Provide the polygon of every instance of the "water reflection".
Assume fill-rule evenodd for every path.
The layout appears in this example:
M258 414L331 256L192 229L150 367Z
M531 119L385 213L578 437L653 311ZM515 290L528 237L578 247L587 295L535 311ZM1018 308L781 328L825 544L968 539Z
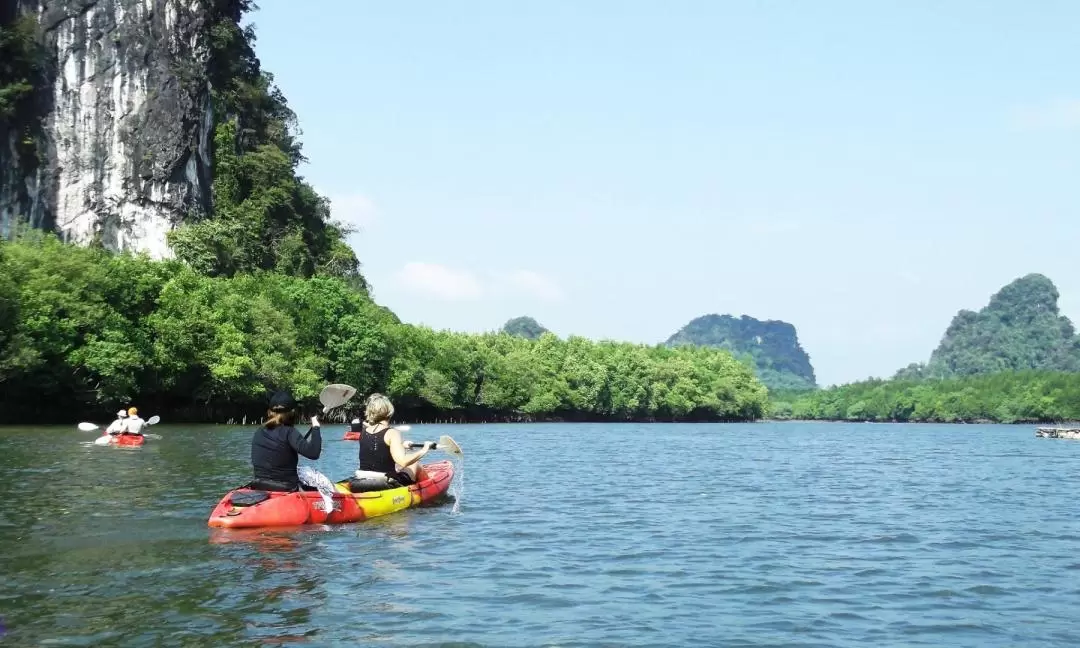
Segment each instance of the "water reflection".
M315 611L327 602L319 546L309 541L310 530L229 529L211 529L208 542L218 553L218 559L229 563L233 588L245 592L233 605L243 610L245 633L264 642L281 643L306 642L318 632L312 629L312 618Z
M234 529L212 528L210 532L209 540L211 544L245 544L261 551L284 551L295 550L299 544L295 536L296 532L292 532L272 529Z

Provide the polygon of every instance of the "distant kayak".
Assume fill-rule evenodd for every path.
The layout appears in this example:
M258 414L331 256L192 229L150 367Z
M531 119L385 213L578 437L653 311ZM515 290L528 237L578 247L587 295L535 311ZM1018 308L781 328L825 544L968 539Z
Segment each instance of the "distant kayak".
M413 485L374 491L352 492L349 487L349 479L335 483L334 510L328 514L322 508L322 499L318 491L278 492L256 490L245 487L231 491L223 497L212 512L208 520L208 527L227 528L277 527L311 524L330 524L351 523L396 512L432 501L446 493L454 476L453 462L445 460L424 465L420 481Z
M111 445L127 447L138 447L144 445L145 439L144 435L124 434L112 435L106 434L97 438L94 443L97 445Z
M130 434L126 432L116 435L109 434L103 430L101 435L93 442L96 445L108 445L128 447L137 447L142 446L145 442L146 436L150 436L156 439L161 439L160 435L147 433L139 434ZM89 422L80 422L77 427L80 431L87 432L93 432L99 430L102 426ZM153 426L160 422L160 416L155 415L144 422L144 426Z

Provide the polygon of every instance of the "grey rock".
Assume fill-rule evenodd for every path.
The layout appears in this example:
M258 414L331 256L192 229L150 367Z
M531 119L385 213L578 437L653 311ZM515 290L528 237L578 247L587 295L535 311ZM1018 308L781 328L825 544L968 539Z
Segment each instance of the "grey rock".
M210 211L210 145L212 118L207 69L209 57L207 11L203 0L16 0L15 12L37 16L48 55L48 72L36 101L41 124L34 137L35 156L18 156L19 131L0 126L0 231L9 232L18 220L59 232L65 240L82 243L98 240L111 250L142 250L157 258L171 256L164 235L187 217Z

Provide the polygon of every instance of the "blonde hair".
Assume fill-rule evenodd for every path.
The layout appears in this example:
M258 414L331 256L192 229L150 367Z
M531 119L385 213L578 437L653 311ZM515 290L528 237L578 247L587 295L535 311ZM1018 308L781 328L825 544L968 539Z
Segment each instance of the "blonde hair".
M373 393L367 398L364 417L365 421L368 425L374 425L383 421L388 421L394 415L394 408L390 400L384 395L377 393Z

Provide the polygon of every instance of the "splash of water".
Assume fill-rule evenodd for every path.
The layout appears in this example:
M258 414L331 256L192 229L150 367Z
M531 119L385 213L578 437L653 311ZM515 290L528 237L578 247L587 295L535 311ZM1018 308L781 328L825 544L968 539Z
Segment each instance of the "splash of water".
M450 514L459 514L464 491L464 479L465 475L464 462L463 456L455 470L455 476L450 489L451 493L454 498L454 503Z

